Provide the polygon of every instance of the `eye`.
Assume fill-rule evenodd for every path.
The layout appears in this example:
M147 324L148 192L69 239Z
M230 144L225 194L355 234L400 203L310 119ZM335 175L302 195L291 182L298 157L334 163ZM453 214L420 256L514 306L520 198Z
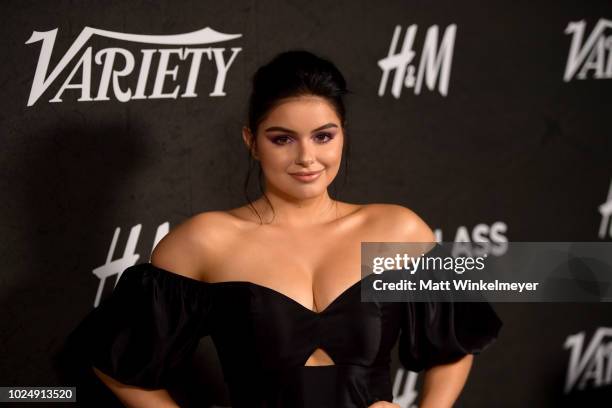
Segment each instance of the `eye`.
M284 136L279 136L272 138L272 141L274 144L281 145L287 144L290 139L290 137L286 136L282 135Z
M316 139L321 143L327 143L332 140L334 135L330 133L326 132L322 133L320 133L315 136Z

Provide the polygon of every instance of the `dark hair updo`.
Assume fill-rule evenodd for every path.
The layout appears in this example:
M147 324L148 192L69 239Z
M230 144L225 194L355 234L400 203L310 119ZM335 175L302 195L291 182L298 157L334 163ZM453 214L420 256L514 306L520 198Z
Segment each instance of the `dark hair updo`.
M330 61L305 50L291 50L279 54L256 71L252 79L252 92L249 100L248 115L248 125L254 139L250 149L255 149L257 131L258 127L272 109L283 99L291 97L312 95L322 97L331 104L340 119L344 134L343 154L344 162L344 174L343 185L347 180L349 145L349 139L346 129L346 111L344 101L344 96L351 93L347 88L344 77L337 67ZM259 189L274 212L273 207L263 190L262 181L263 173L258 161L253 159L252 152L248 152L249 166L244 185L244 193L249 206L259 215L248 195L248 187L252 169L255 165L259 167L258 177ZM335 190L335 182L331 185ZM333 195L338 195L336 190Z

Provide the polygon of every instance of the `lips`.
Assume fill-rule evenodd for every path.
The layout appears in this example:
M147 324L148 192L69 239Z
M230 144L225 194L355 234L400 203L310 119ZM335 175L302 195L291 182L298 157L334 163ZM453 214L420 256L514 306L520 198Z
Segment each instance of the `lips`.
M290 173L291 175L302 176L309 176L320 173L323 170L319 170L319 171L310 172L306 172Z
M313 172L305 172L289 173L291 176L300 181L304 182L308 182L316 180L319 177L323 170L319 170L321 171Z

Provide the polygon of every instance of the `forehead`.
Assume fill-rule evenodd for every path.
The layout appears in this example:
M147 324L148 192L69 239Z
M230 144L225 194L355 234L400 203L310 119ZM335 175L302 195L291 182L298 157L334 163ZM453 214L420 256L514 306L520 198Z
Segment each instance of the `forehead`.
M264 122L268 123L282 121L286 126L293 122L296 126L314 123L318 123L322 121L331 122L341 122L333 106L325 98L310 95L305 96L292 97L283 99L270 110Z

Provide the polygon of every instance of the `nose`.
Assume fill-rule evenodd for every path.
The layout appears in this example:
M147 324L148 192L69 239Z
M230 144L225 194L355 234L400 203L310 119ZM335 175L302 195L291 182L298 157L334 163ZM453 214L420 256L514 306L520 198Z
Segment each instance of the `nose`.
M307 166L314 163L314 154L313 147L309 145L308 141L302 140L298 143L298 147L297 156L295 162L296 164L303 165Z

